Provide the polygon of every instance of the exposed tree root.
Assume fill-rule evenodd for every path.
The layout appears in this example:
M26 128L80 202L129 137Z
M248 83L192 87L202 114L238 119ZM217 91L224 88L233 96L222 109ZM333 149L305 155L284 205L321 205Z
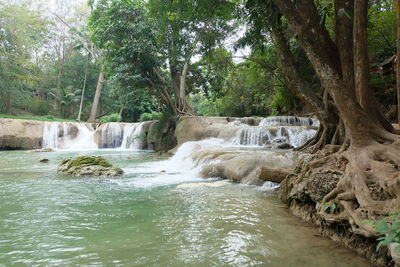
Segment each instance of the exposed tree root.
M384 133L375 141L364 142L362 146L351 145L347 150L341 151L339 146L327 146L322 150L312 154L301 154L301 160L294 173L281 182L279 197L291 207L307 206L314 207L314 212L311 217L317 221L317 225L331 228L340 227L349 234L366 238L372 242L376 242L377 233L371 224L365 220L379 220L396 210L400 210L400 136Z
M388 143L387 137L371 144L360 148L353 146L348 150L335 156L339 155L348 161L345 171L337 184L336 188L326 195L322 200L318 210L319 215L323 217L327 222L347 223L350 225L353 232L368 237L375 237L376 233L371 224L366 223L365 220L375 220L387 215L391 212L400 209L400 140L398 136L392 136L392 142ZM337 208L333 209L327 208L333 205ZM316 164L310 162L310 167Z

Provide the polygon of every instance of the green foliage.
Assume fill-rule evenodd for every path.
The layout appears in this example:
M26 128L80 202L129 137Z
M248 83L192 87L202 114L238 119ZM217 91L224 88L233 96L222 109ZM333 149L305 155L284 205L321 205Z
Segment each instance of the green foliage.
M142 113L140 116L140 120L141 122L146 121L156 120L160 120L162 116L162 112L153 112L149 113Z
M35 114L42 115L50 114L53 108L49 101L44 100L36 98L32 98L28 100L26 104L27 108L27 110Z
M176 115L172 113L167 112L163 112L162 115L158 121L155 128L157 133L160 135L162 134L164 129L170 125L170 124L175 122L177 119Z
M381 1L372 1L368 13L368 40L370 49L370 53L373 59L373 62L379 63L396 53L396 16L393 1L387 0Z
M68 168L70 168L85 165L98 165L104 167L112 167L112 164L105 159L101 157L91 156L82 156L71 160L69 163Z
M189 102L193 108L194 110L196 115L203 116L220 116L220 112L222 109L222 104L220 99L213 100L201 94L197 94L189 97Z
M273 115L285 115L291 112L289 111L293 109L293 105L295 98L293 94L286 88L281 86L277 86L276 88L275 86L275 92L272 98L271 104L272 114Z
M105 116L103 116L96 121L103 123L112 122L120 122L121 120L121 116L117 113L113 113Z
M0 2L0 81L0 95L5 103L14 100L19 96L23 96L30 93L31 86L38 82L38 69L33 60L33 53L39 49L46 37L47 30L46 27L48 22L42 18L38 12L31 10L27 4L17 5Z
M375 228L377 233L382 236L377 239L379 242L377 246L378 251L381 247L390 245L392 243L400 243L400 211L397 211L392 213L388 216L381 220L375 221L363 221L366 223L371 223L373 224ZM400 246L397 246L397 249L400 249Z
M324 206L324 211L325 211L329 213L334 214L336 212L337 208L336 202L335 204L334 202L330 204L328 203L327 202Z
M171 113L175 111L174 94L177 98L177 87L179 87L179 77L185 63L189 64L194 56L203 53L212 49L232 31L232 13L236 6L234 2L218 0L209 1L181 0L151 0L146 2L138 0L118 0L114 1L100 0L92 4L94 9L91 14L89 24L93 35L93 39L97 46L103 50L108 71L111 75L110 81L126 91L132 91L139 95L143 95L142 90L153 96L153 101L158 101L160 110L168 109ZM191 72L195 72L197 68L190 66L188 77L192 76ZM194 89L188 80L187 92Z
M0 114L0 118L13 119L31 120L44 121L49 121L68 122L73 122L76 120L71 120L53 117L52 115L40 116L30 116L20 115L16 115Z

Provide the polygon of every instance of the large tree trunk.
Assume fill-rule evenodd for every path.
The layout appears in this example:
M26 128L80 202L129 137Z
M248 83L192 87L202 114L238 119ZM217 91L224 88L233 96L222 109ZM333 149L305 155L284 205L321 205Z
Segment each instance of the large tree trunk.
M300 150L304 150L312 147L312 152L322 148L326 145L331 143L335 144L342 138L334 138L339 122L339 118L335 106L329 103L327 92L323 98L317 96L317 90L313 89L309 83L299 74L297 67L299 65L296 61L283 31L281 22L279 19L276 24L271 24L271 31L278 53L279 58L281 62L281 67L285 75L288 82L288 88L306 104L310 107L312 111L318 118L320 122L320 128L315 137L311 139L305 144L297 149Z
M382 130L381 126L374 122L366 112L361 107L354 98L354 91L351 90L351 86L344 80L342 75L340 57L337 48L330 37L328 31L320 25L320 16L313 0L304 0L300 2L293 2L289 0L276 0L276 4L282 13L287 19L292 29L297 35L299 40L307 54L317 73L324 88L328 90L340 112L346 129L346 133L349 137L354 145L363 145L371 139L374 139L376 135L389 137Z
M98 106L100 98L103 85L104 81L104 72L102 71L100 71L98 81L94 98L91 110L91 113L89 118L87 122L90 123L94 123L96 119L96 117L98 110Z
M340 63L341 71L343 79L347 85L349 93L352 94L352 98L356 100L354 75L353 46L353 18L352 14L354 13L354 0L335 0L335 42L338 49L338 53L340 57Z
M400 156L398 152L400 148L400 138L384 129L382 123L376 120L362 108L354 97L354 91L351 84L345 78L342 71L342 59L338 50L341 45L335 46L328 32L320 23L320 17L314 1L310 0L295 1L289 0L275 0L276 4L289 23L290 27L294 31L312 64L324 88L328 90L340 113L350 145L348 151L308 164L311 172L327 163L327 168L347 164L344 171L335 188L323 198L317 209L319 214L329 223L338 222L342 224L347 223L353 232L369 237L377 235L375 231L370 225L364 223L365 218L373 220L385 215L392 211L400 209ZM355 6L354 21L364 20L366 13L359 7ZM334 204L338 207L334 211L328 212L325 207ZM364 45L366 35L357 37ZM357 77L361 77L362 73L357 73ZM362 70L355 68L356 73Z

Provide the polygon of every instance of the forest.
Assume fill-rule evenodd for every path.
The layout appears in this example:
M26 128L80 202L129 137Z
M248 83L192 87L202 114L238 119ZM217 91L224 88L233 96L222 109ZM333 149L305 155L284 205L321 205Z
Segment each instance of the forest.
M0 118L29 118L53 121L111 122L178 121L184 117L204 116L215 117L238 117L299 116L317 118L320 124L315 136L294 150L310 153L312 158L299 162L294 176L289 176L281 183L280 194L291 209L317 216L318 226L341 231L342 227L348 233L374 240L380 236L381 246L399 242L400 216L392 213L400 210L400 66L396 60L400 55L400 2L385 0L301 0L134 0L44 1L37 0L15 1L0 1ZM306 191L299 192L299 185L305 185ZM323 194L317 201L313 196Z
M209 116L253 116L315 114L314 110L293 89L293 79L288 77L287 68L296 62L296 69L312 92L322 97L321 84L300 43L288 29L287 22L278 18L273 8L263 7L264 1L159 1L101 1L87 4L83 1L55 1L52 5L38 1L2 1L1 6L1 101L0 114L23 116L46 116L71 120L93 121L102 117L107 120L137 121L161 116L159 112L186 113ZM397 119L395 75L390 60L396 53L396 16L392 1L371 1L368 14L368 45L371 87L384 113L393 121ZM319 1L317 8L325 28L333 37L335 26L334 5L329 1ZM281 57L279 33L283 34L294 61L284 61ZM98 99L95 104L94 98L98 84L100 85ZM347 17L349 12L342 8L341 16ZM272 26L279 22L277 33Z

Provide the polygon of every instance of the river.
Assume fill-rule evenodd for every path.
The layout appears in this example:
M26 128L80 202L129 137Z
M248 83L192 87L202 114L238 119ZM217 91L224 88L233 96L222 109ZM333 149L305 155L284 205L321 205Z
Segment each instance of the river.
M184 166L173 165L171 161L149 152L123 150L59 151L48 153L35 153L23 151L0 151L0 266L64 266L79 265L102 266L319 266L369 266L368 262L337 244L320 236L314 227L289 214L287 208L278 199L275 192L266 188L236 184L214 179L203 180ZM66 157L86 154L103 156L124 170L125 174L119 178L74 178L56 173L57 161ZM39 163L40 158L50 159L49 163Z

